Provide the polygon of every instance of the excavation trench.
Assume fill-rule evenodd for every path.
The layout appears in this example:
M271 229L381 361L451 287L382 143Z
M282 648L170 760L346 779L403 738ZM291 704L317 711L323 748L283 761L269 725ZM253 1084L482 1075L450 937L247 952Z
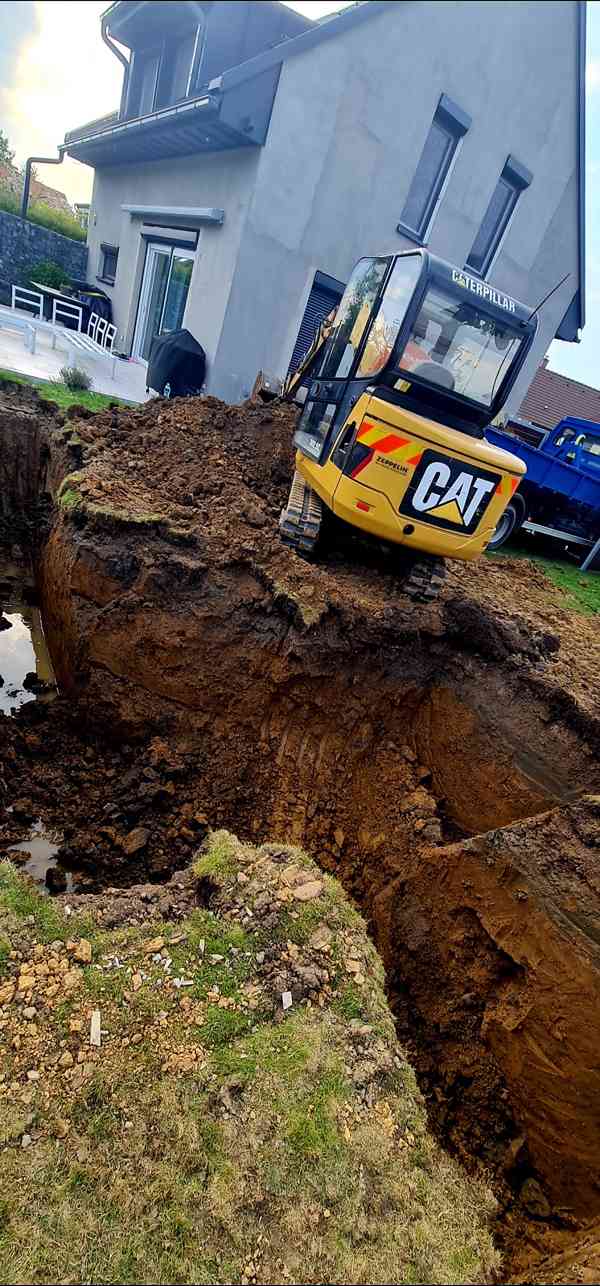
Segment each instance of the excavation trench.
M32 794L31 813L68 819L62 859L89 885L161 878L186 861L208 826L226 825L244 838L295 841L337 875L367 914L385 966L400 1038L410 1050L439 1136L466 1162L488 1167L507 1209L525 1192L524 1210L556 1226L593 1218L600 1203L600 1128L596 1108L600 1078L594 1053L600 1015L600 891L596 867L600 836L595 695L585 677L591 647L583 625L563 665L568 613L547 607L548 588L529 570L520 585L507 570L491 571L495 600L483 578L457 582L439 606L418 610L401 599L385 566L355 567L333 552L324 566L308 568L279 545L275 522L289 474L289 413L256 407L226 408L210 399L61 422L55 416L20 403L13 390L0 413L0 462L11 472L0 511L5 532L38 539L37 563L45 629L63 697L51 711L26 709L4 726L6 800ZM537 610L524 612L525 595L538 594Z

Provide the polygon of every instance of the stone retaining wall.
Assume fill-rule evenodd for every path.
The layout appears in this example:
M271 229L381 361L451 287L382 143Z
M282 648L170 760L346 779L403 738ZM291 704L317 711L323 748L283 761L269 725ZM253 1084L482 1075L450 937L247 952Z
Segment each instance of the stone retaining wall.
M67 276L82 279L86 278L88 249L85 242L80 242L7 212L0 210L0 303L10 304L10 285L22 283L23 274L36 264L49 259L64 268Z

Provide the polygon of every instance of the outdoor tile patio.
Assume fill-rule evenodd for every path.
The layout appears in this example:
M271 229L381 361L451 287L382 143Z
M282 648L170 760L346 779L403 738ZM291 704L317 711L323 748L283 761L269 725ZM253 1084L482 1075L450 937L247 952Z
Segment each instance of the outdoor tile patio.
M32 355L26 347L24 335L2 327L0 331L0 370L11 371L40 380L58 379L60 368L68 363L67 349L60 350L60 340L57 340L57 347L53 350L50 334L38 331L36 337L36 352ZM149 396L146 392L146 366L134 360L125 360L117 362L115 378L111 379L110 362L87 357L82 354L77 356L77 365L87 371L92 378L94 391L138 403L146 401Z

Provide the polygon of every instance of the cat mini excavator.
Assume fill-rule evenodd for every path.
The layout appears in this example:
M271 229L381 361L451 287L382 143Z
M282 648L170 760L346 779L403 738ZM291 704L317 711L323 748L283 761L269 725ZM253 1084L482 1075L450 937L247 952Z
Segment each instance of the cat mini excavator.
M325 518L332 516L393 551L402 590L418 602L433 599L443 583L445 558L472 560L485 549L526 468L519 458L486 442L483 430L500 412L530 349L538 324L532 311L495 288L423 250L359 260L336 312L327 318L311 348L284 386L283 397L294 401L302 387L307 392L295 434L296 468L287 506L280 516L281 539L304 557L316 554Z

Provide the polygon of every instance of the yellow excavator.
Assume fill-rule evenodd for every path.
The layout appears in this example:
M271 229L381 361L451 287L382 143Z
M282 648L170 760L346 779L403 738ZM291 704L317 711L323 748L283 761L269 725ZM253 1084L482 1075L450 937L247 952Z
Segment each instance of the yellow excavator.
M538 319L528 308L488 284L422 249L359 260L336 311L327 318L308 352L284 385L283 396L293 402L306 392L295 435L296 467L288 502L280 517L281 539L304 557L314 556L330 516L394 551L402 590L417 601L433 600L443 583L446 557L471 561L485 550L526 469L521 459L486 442L483 430L500 414L533 341Z

